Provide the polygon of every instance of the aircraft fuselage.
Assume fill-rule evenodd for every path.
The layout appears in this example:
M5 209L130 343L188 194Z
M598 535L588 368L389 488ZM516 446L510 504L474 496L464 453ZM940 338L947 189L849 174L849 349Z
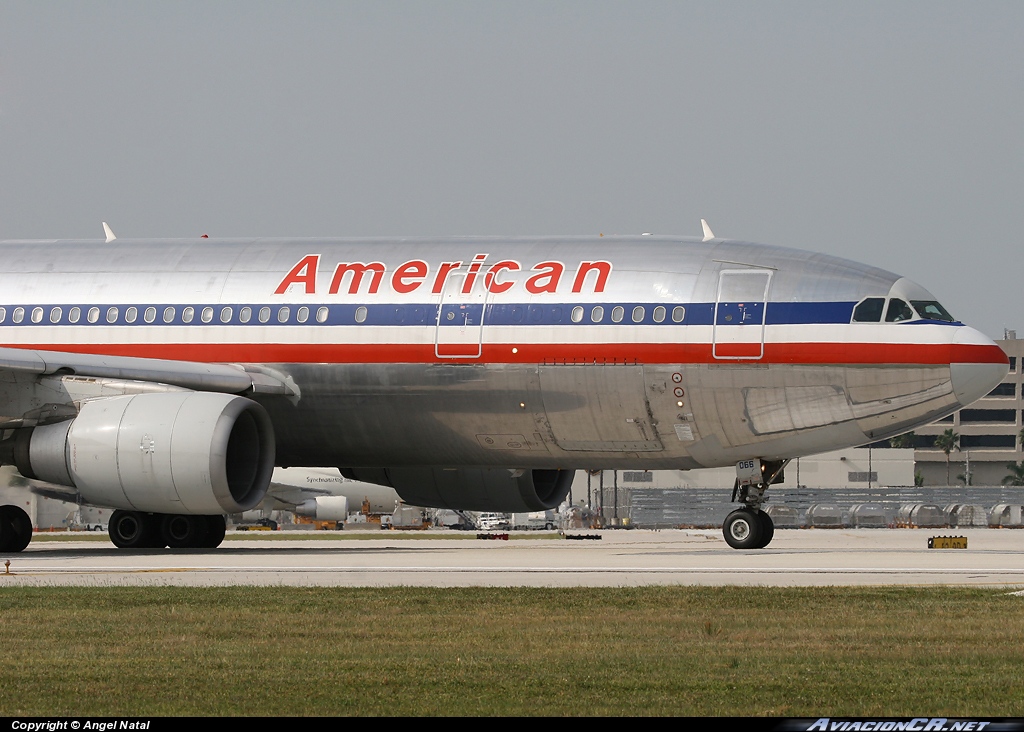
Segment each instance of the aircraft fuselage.
M988 337L960 323L917 313L936 299L915 283L888 272L829 256L749 243L646 236L509 239L253 240L10 242L0 243L0 340L6 346L64 352L257 365L291 385L290 394L252 394L273 420L278 465L679 469L728 465L745 458L784 459L875 441L928 423L982 396L1006 374L1007 357ZM889 316L899 301L910 308L908 317Z

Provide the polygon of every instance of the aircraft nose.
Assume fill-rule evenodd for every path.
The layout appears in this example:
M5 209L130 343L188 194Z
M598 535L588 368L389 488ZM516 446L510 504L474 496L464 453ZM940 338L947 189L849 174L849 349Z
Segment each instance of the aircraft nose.
M952 386L955 396L962 405L966 406L989 393L1007 375L1009 368L1007 355L995 342L975 329L965 326L958 328L954 338L950 365Z

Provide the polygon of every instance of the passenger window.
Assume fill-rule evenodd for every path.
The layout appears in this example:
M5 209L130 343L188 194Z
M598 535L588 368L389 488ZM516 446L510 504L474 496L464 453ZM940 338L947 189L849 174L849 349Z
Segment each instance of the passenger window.
M364 306L358 306L355 312L355 321L358 323L362 323L366 321L367 315L367 308Z
M144 319L146 323L153 323L156 318L156 307L147 307L144 313Z
M81 314L81 309L76 306L70 309L68 316L69 322L73 323L77 323L79 321ZM2 321L2 317L0 317L0 321Z
M19 306L14 309L13 313L12 318L15 323L21 323L24 318L25 311L23 307Z
M881 322L885 302L885 298L878 297L876 298L867 298L859 303L854 309L853 318L853 322Z
M298 309L296 318L299 323L304 323L308 320L309 314L309 307L303 306Z
M250 306L245 306L240 309L239 314L239 318L240 322L244 323L248 323L251 319L252 314L252 310Z
M581 322L583 318L584 310L582 306L575 306L571 312L571 320L573 323L577 323Z
M657 323L661 323L665 320L667 311L665 307L659 305L654 308L653 315L653 320Z
M611 318L613 322L618 323L622 321L624 314L624 308L621 306L614 306L611 313Z
M278 311L277 319L279 323L287 323L290 317L290 306L281 306Z
M62 308L58 306L51 309L49 318L51 323L59 323L61 319L62 315Z
M226 306L221 309L220 315L220 321L223 323L228 323L231 321L233 314L232 308L230 306Z
M637 305L633 308L632 315L632 319L634 323L640 323L643 321L645 314L645 307Z
M94 323L98 322L99 318L99 307L91 307L88 311L87 315L87 319L89 323ZM17 316L17 309L15 312L15 316Z
M684 321L685 315L685 308L682 306L677 306L673 308L672 315L672 320L676 323L680 323Z
M327 307L320 307L317 311L316 318L317 322L322 323L326 322L329 312Z
M913 313L908 304L899 298L894 298L890 300L886 315L886 322L899 322L909 320L913 318Z
M182 317L182 321L187 324L192 322L194 315L194 309L192 306L188 306L183 309Z
M213 318L213 307L205 307L201 312L201 319L203 323L210 323Z
M108 323L114 323L117 321L119 312L117 307L109 307L106 314L106 319Z
M138 309L133 306L128 308L125 312L125 318L126 322L130 323L134 323L137 318Z
M38 323L42 321L43 317L43 310L41 307L37 307L32 310L31 317L32 323Z
M169 323L173 322L175 315L175 307L169 306L164 309L163 314L163 320L165 323Z
M260 323L266 323L270 320L271 311L269 307L262 307L259 312L258 318Z
M597 323L603 322L604 314L604 307L599 305L594 307L591 313L591 318L592 322Z

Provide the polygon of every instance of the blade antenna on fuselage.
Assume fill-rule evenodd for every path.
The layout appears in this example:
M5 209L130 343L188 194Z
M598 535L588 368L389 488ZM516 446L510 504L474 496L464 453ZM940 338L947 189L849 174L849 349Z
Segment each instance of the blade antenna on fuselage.
M702 241L708 241L716 238L707 221L702 218L701 223L703 231L704 236Z
M108 243L116 239L116 237L105 220L102 224L106 238L104 242Z

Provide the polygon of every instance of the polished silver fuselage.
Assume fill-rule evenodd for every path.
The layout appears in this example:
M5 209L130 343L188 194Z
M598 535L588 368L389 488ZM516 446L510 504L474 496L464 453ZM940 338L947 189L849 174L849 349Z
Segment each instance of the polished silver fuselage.
M644 236L511 239L473 238L434 240L188 240L93 242L5 242L0 245L0 342L6 346L48 351L247 365L286 385L279 393L251 392L273 419L278 465L683 469L727 465L746 458L790 458L878 440L925 424L982 395L1005 374L1006 358L989 339L962 324L927 321L851 323L852 308L865 297L931 297L898 275L824 255L747 243ZM27 403L7 396L8 420L21 419ZM46 399L37 395L29 406L39 408Z

